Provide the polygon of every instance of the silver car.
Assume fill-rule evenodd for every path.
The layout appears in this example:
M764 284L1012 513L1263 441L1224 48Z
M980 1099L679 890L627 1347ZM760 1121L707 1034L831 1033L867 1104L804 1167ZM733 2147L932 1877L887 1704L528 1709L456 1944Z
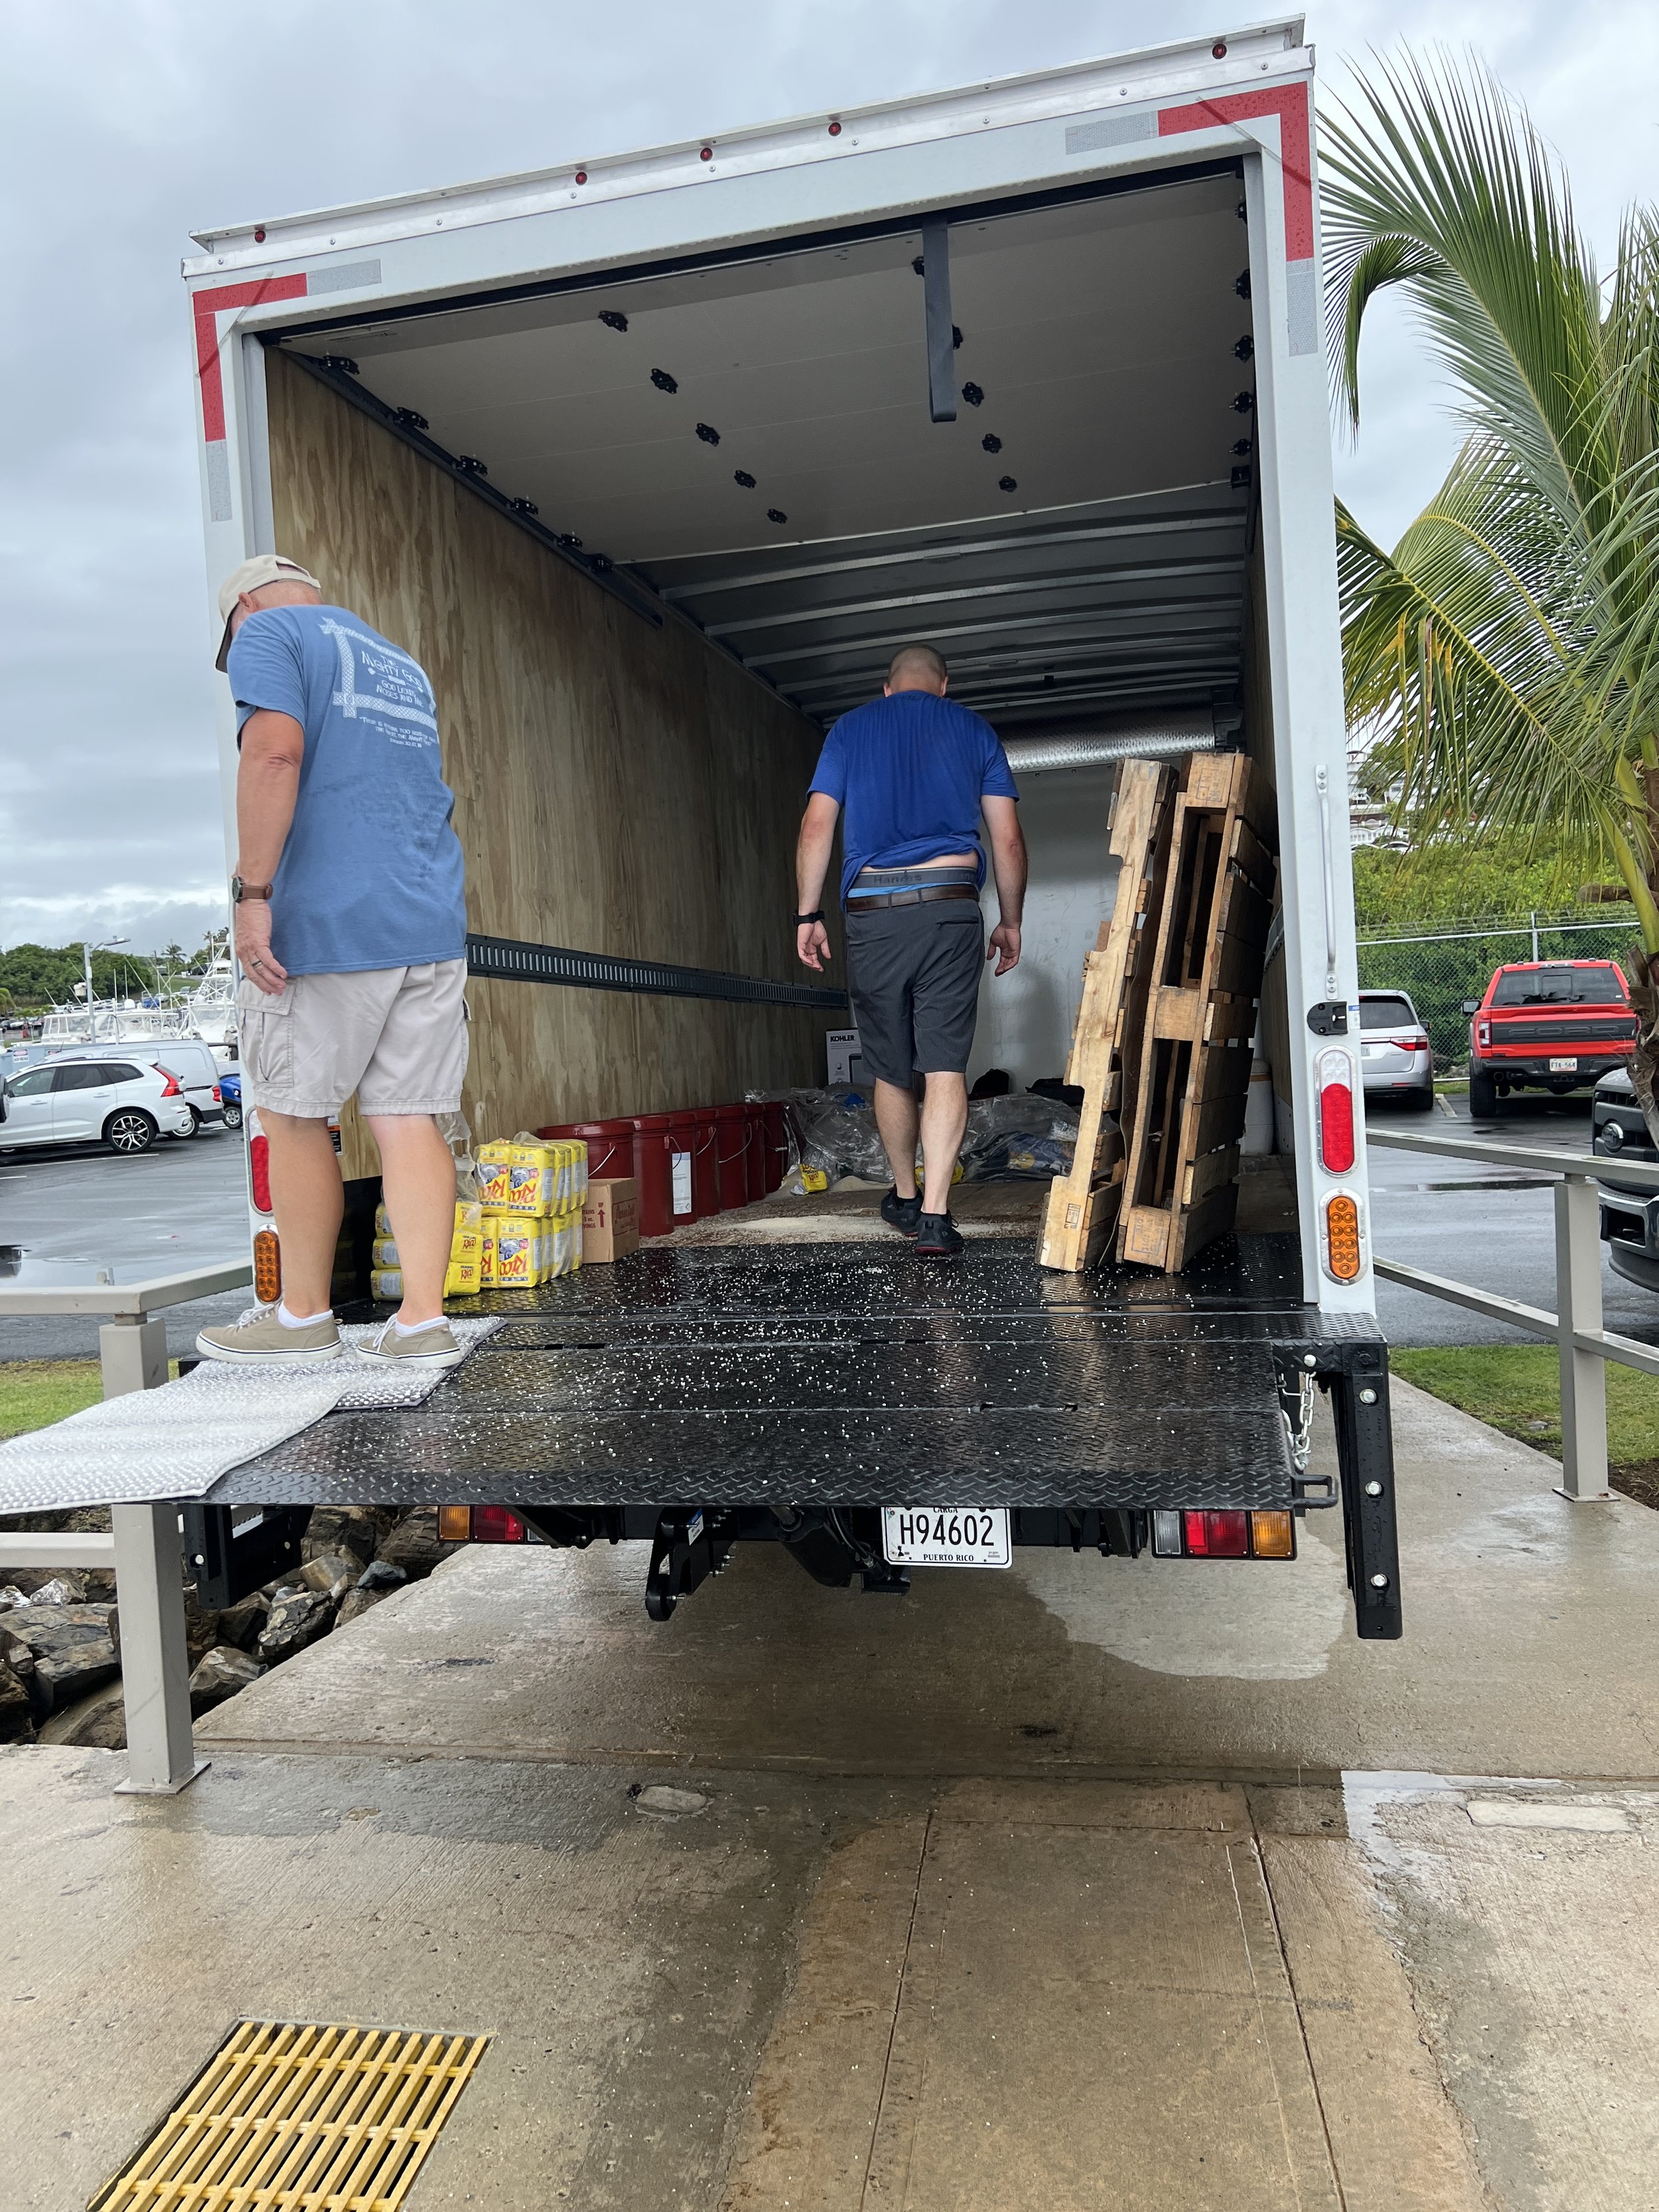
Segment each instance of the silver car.
M0 1093L0 1149L79 1143L104 1143L120 1153L148 1152L159 1134L185 1136L195 1127L191 1106L177 1078L149 1060L111 1048L106 1057L58 1060L31 1067L8 1079Z
M1432 1054L1428 1033L1408 995L1401 991L1363 990L1358 993L1361 1034L1362 1085L1366 1097L1395 1096L1416 1110L1431 1111L1434 1099Z

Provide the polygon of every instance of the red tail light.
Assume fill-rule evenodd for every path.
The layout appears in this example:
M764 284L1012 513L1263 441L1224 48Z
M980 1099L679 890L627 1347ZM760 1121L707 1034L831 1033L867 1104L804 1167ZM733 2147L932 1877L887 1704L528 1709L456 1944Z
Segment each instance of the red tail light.
M1328 1170L1344 1174L1354 1166L1355 1140L1352 1060L1345 1051L1333 1048L1320 1054L1316 1064L1316 1083L1318 1086L1322 1163Z
M181 1096L180 1086L176 1078L169 1071L157 1064L154 1071L162 1074L166 1079L164 1090L161 1095L164 1098Z
M1188 1511L1183 1515L1185 1548L1188 1557L1245 1558L1249 1552L1249 1528L1247 1514L1243 1511L1224 1510Z
M525 1523L503 1505L475 1505L471 1510L471 1536L475 1542L523 1542L527 1539Z
M1393 1048L1413 1052L1425 1048L1427 1040L1421 1037L1394 1037L1387 1041Z
M1492 1040L1492 1026L1489 1020L1482 1019L1477 1023L1476 1035L1478 1046L1484 1048L1490 1047Z
M261 1132L252 1136L249 1146L249 1168L252 1202L256 1211L269 1215L273 1212L270 1182L269 1140Z
M213 1085L212 1095L214 1103L222 1103L222 1094L220 1085L216 1083Z

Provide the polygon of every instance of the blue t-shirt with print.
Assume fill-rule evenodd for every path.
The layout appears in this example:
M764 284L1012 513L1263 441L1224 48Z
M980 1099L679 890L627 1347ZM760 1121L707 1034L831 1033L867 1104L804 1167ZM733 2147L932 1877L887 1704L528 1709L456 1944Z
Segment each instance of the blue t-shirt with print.
M292 826L274 879L271 942L275 957L291 975L367 971L461 958L465 954L464 860L452 823L453 796L443 781L434 691L419 664L348 611L336 606L289 605L256 611L240 626L227 665L240 731L253 711L270 708L298 720L306 740Z
M1003 746L988 722L949 697L910 689L872 702L839 718L827 736L810 788L836 799L842 807L844 862L841 889L842 901L860 871L866 866L896 867L960 853L978 854L978 881L984 882L985 860L980 837L981 799L988 794L1018 799L1018 788Z

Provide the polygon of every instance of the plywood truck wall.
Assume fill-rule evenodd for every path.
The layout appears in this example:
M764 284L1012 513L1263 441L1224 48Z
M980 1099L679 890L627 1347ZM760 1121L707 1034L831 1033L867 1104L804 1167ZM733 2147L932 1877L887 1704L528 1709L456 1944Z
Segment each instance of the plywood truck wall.
M466 866L469 927L481 933L793 981L794 836L821 736L814 726L671 615L657 629L505 521L449 477L272 350L266 357L276 544L316 572L327 592L416 655L431 676ZM473 978L468 990L474 1018L466 1110L475 1134L486 1139L549 1121L671 1109L740 1097L745 1089L822 1080L823 1031L847 1018L813 1011ZM375 1173L372 1143L347 1116L345 1172Z

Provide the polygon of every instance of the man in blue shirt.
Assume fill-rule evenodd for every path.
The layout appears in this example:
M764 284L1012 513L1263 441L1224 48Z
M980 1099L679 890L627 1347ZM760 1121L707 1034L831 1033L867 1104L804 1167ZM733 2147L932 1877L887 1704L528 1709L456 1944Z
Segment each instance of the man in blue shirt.
M441 771L434 692L419 664L345 608L325 604L320 586L297 563L268 554L242 563L219 592L224 629L217 665L228 673L239 714L238 862L232 886L245 1107L257 1109L268 1153L283 1281L280 1302L198 1336L198 1351L216 1361L288 1366L334 1358L342 1350L329 1291L343 1194L327 1119L354 1093L380 1150L384 1191L404 1284L401 1310L359 1356L422 1370L453 1366L463 1354L441 1312L457 1200L453 1158L434 1117L458 1111L466 1062L465 865Z
M880 1212L927 1256L947 1256L963 1247L948 1212L950 1188L967 1121L966 1071L976 1015L983 927L978 901L987 865L979 829L983 814L1001 913L983 958L995 957L999 976L1018 963L1027 860L1017 812L1018 790L1002 744L986 721L947 697L947 664L930 646L905 646L891 661L882 699L845 714L830 731L812 781L798 847L797 953L805 965L819 971L830 951L820 902L838 819L844 817L842 883L851 996L863 1060L874 1076L874 1113L895 1180ZM932 1210L917 1191L914 1164L919 1132ZM926 1079L919 1112L913 1079L917 1070Z

